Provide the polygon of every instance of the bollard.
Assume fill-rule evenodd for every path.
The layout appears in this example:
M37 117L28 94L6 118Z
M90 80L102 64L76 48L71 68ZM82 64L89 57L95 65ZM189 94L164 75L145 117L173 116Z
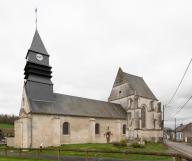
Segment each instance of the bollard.
M125 161L128 161L128 154L129 153L125 152Z
M7 156L7 146L5 149L5 156Z
M21 157L21 154L22 150L20 148L19 150L19 157Z
M60 161L60 149L58 149L58 161Z
M37 152L37 159L39 160L40 159L39 155L40 151L40 149L38 149Z
M86 151L85 161L88 161L88 151Z
M174 161L182 161L182 157L180 155L176 155L178 156L174 157Z

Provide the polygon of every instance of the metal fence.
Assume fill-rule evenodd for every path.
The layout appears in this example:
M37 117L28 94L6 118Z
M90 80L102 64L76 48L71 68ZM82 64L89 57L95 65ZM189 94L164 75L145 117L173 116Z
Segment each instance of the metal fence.
M37 160L41 158L40 155L45 153L49 151L55 152L57 153L52 156L56 157L53 159L60 161L63 154L60 153L63 152L78 152L84 154L84 161L89 161L91 158L89 156L90 153L99 154L122 154L124 157L124 161L129 161L129 154L150 155L148 156L164 156L171 157L176 161L182 161L183 159L188 161L192 161L192 158L183 154L179 153L163 152L148 152L142 151L124 150L115 151L107 150L90 150L74 149L70 149L52 148L18 148L4 147L0 147L0 154L6 156L13 156L8 152L11 152L15 154L14 156L17 156L22 157L27 156L28 153L31 152L31 154L35 155Z

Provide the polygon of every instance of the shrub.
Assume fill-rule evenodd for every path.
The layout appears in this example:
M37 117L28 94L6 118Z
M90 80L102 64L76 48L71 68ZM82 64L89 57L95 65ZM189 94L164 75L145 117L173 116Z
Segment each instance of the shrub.
M150 141L145 140L145 142L144 140L145 144L152 144L154 142Z
M133 143L132 142L131 147L136 148L144 148L144 145L137 143Z
M127 144L126 140L122 140L119 142L113 142L112 144L115 146L122 147L127 146Z
M125 140L121 140L120 142L121 146L127 146L127 141Z
M115 146L120 146L120 143L118 142L112 142L112 145Z

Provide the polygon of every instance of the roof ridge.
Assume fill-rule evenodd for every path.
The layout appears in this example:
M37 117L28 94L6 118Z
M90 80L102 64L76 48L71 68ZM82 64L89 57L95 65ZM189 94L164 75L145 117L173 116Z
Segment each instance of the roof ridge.
M129 73L123 72L125 74L136 77L143 79L143 77L135 75Z
M121 105L117 103L113 103L106 101L95 99L83 97L71 95L66 94L56 93L54 91L54 94L68 96L78 98L80 98L88 100L102 102L111 104L120 105L121 107Z

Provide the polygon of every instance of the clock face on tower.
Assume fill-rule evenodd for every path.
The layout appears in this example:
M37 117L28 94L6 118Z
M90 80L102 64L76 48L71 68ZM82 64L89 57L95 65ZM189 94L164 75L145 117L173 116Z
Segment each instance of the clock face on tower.
M43 55L39 54L36 54L36 56L37 60L42 61L43 59Z

